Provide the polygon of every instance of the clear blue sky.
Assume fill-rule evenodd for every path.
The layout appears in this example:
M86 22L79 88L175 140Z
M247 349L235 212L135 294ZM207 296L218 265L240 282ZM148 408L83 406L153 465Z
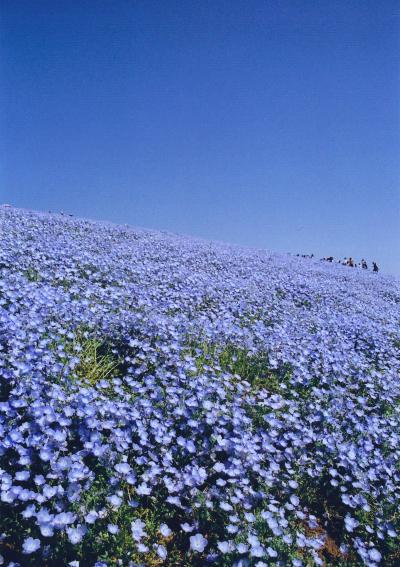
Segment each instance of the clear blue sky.
M0 202L42 210L64 210L78 215L163 229L276 250L376 259L385 272L400 274L400 154L399 1L383 0L272 0L90 1L2 0L1 5L1 57Z

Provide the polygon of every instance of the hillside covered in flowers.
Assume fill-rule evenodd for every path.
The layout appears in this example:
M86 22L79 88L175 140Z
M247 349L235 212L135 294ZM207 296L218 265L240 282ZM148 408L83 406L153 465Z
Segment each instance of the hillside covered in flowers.
M0 564L13 566L237 566L393 566L400 565L400 282L388 276L322 262L106 223L0 207Z

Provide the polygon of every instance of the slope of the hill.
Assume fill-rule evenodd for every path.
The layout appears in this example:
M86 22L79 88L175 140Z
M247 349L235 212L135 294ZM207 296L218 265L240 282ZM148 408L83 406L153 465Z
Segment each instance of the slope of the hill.
M162 233L4 207L0 209L0 556L23 565L138 565L349 565L399 565L400 441L400 285L397 279L356 269Z

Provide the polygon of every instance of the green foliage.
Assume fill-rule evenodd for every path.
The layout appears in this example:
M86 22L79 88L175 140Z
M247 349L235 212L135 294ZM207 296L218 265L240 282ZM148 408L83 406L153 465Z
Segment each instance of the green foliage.
M24 273L25 277L31 282L38 282L42 280L40 273L36 269L29 267Z
M72 286L72 281L65 278L57 278L53 280L52 285L54 286L61 287L66 291L68 291Z
M107 344L95 338L84 341L80 356L80 360L74 371L75 376L93 386L100 381L109 377L118 369L119 363L118 359L115 358L107 346Z
M194 357L198 372L203 371L205 367L210 366L217 372L228 372L234 376L237 375L241 381L245 381L249 383L253 392L263 389L265 389L272 393L280 392L282 383L287 384L290 377L290 368L286 366L277 370L272 370L270 366L268 353L264 352L253 353L248 350L238 347L232 344L223 345L219 345L205 341L203 342L190 341L189 346L188 353Z

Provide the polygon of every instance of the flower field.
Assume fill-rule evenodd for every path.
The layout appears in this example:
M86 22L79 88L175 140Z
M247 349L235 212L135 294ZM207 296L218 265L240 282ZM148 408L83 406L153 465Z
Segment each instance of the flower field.
M13 566L237 566L399 566L400 560L400 282L388 276L321 262L107 223L0 207L0 564Z

